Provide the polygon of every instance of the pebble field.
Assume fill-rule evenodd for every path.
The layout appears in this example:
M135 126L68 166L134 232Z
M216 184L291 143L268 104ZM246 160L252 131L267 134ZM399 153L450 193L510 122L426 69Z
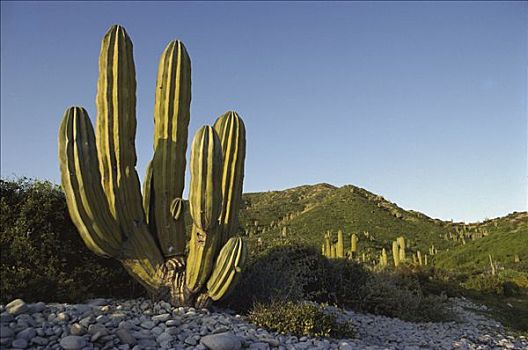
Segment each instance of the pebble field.
M6 305L0 305L1 318L0 349L59 349L82 350L103 349L138 350L142 349L215 350L226 350L249 349L256 350L279 349L334 349L343 350L366 349L374 350L387 349L415 350L422 349L528 349L528 337L507 335L500 323L482 316L483 306L476 305L465 299L452 299L453 307L460 320L456 322L426 323L405 322L399 319L328 308L329 312L337 312L339 320L349 320L354 326L357 336L353 339L312 338L278 334L255 326L245 318L227 310L197 310L193 308L176 308L165 302L153 302L145 299L127 300L94 299L82 304L46 304L42 302L29 304L19 299L14 300Z

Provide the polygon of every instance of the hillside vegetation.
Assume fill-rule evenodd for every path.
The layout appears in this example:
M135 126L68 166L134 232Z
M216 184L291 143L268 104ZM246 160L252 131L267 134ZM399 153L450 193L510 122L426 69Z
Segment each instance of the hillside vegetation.
M349 185L338 188L328 184L319 184L310 186L302 186L286 190L247 194L243 195L244 205L241 211L241 225L254 245L258 244L264 247L274 246L282 242L296 242L320 248L326 231L331 231L335 237L337 230L342 230L345 234L345 246L350 247L350 233L358 234L360 250L373 253L385 248L390 251L392 241L399 236L403 236L410 241L409 254L419 251L426 254L433 244L438 253L432 261L437 261L439 266L452 270L481 271L489 268L489 255L491 251L494 260L504 267L527 270L528 252L528 213L524 212L516 213L478 223L458 223L433 219L419 212L403 209L382 197L361 188ZM519 257L519 263L514 261L515 256Z

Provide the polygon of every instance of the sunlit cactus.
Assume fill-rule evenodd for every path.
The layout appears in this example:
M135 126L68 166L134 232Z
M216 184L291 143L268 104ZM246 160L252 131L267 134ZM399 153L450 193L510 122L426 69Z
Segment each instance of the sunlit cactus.
M97 254L117 259L154 297L168 300L174 305L202 307L226 297L235 286L246 259L247 249L243 240L234 236L238 231L238 213L241 200L245 153L245 126L236 112L227 112L217 120L214 127L204 126L196 133L191 150L191 187L189 193L189 209L193 222L189 243L185 231L183 194L191 94L191 62L184 45L179 41L170 42L161 56L156 86L154 114L154 155L148 167L142 195L136 170L135 134L136 130L136 85L132 43L123 26L114 25L104 36L99 57L99 75L96 98L97 112L95 131L86 112L82 107L72 107L66 110L59 132L59 155L62 183L70 215L87 247Z
M401 262L405 262L406 258L406 250L405 238L402 236L401 236L397 238L397 240L399 247L399 261Z
M393 241L392 244L392 251L394 266L397 267L399 266L400 262L400 256L399 245L397 241Z
M343 258L345 257L344 240L344 235L342 231L343 230L338 230L337 240L336 247L336 257L339 258Z
M357 255L358 251L358 237L356 234L352 234L351 237L351 247L350 251L352 256L353 256Z
M386 267L388 264L388 258L385 247L384 249L383 247L380 256L380 262L379 262L382 267Z

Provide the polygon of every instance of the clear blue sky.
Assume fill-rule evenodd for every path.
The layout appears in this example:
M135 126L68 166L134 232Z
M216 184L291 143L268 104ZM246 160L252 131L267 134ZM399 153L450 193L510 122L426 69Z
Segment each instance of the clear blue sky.
M137 77L137 135L138 169L141 179L152 152L154 86L159 56L170 39L182 39L191 55L193 74L190 136L204 123L212 124L218 115L230 109L238 110L246 122L248 143L245 192L276 190L306 184L326 182L336 185L353 184L375 192L405 208L417 210L436 218L473 221L527 209L527 117L528 7L526 2L372 2L306 3L119 2L1 2L1 173L3 177L24 176L60 181L57 156L57 130L64 111L70 105L84 105L94 121L98 54L102 37L111 24L123 24L133 40Z

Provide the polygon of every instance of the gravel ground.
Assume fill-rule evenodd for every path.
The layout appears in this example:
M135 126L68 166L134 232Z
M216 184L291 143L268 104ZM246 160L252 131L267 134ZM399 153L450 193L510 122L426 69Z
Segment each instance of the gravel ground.
M0 305L0 349L134 349L196 349L200 350L275 349L337 349L342 350L365 349L397 349L406 350L429 349L528 349L528 338L521 336L516 337L507 335L500 323L486 318L479 313L483 308L463 299L452 299L454 308L461 322L423 323L414 323L392 318L329 308L329 311L339 312L339 319L350 321L355 327L357 335L355 339L327 339L282 335L259 328L250 323L246 319L227 310L196 310L192 308L173 308L170 304L163 302L154 303L145 299L125 300L93 299L83 304L47 304L43 303L27 304L18 298L6 305Z

